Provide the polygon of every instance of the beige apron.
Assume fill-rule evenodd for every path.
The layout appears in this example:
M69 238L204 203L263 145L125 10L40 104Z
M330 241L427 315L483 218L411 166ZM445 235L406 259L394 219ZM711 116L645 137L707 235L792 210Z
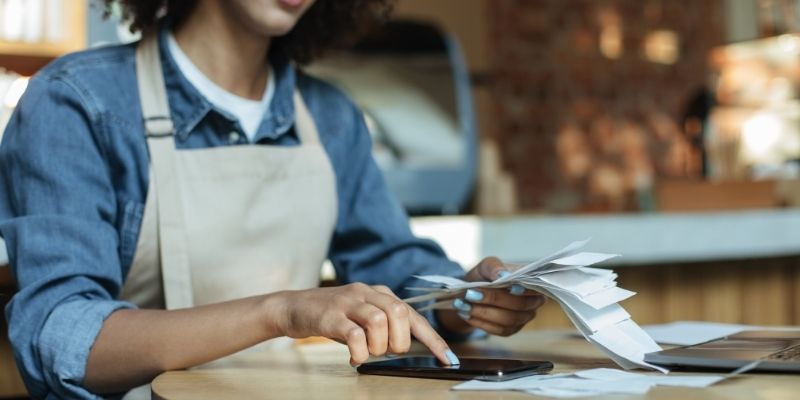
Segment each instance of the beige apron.
M326 153L320 142L315 124L298 92L294 93L295 127L301 145L288 147L280 146L241 145L176 151L156 35L145 35L136 52L137 75L150 155L150 184L136 252L121 297L144 308L178 309L285 290L310 288L319 285L321 265L326 258L337 217L337 197L334 173Z

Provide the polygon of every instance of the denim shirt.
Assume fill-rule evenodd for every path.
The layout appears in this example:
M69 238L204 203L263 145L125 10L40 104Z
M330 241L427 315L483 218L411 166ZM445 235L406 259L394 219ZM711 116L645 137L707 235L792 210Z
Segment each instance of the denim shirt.
M148 189L148 158L135 72L135 45L124 45L89 50L61 57L33 76L8 125L0 149L0 235L5 239L14 277L19 289L5 310L14 356L31 396L38 398L97 398L82 386L89 352L104 321L115 310L136 306L117 300L133 259ZM387 285L402 297L416 274L464 275L460 267L447 259L436 243L414 237L409 228L408 219L398 202L392 197L371 154L371 140L359 110L338 89L298 71L285 59L270 57L276 81L274 98L261 123L253 144L248 142L237 120L208 102L181 74L166 47L165 30L161 30L159 43L170 108L176 131L175 142L179 150L238 145L295 146L299 142L294 130L293 89L298 88L319 128L321 140L335 170L338 200L338 218L328 254L340 281Z

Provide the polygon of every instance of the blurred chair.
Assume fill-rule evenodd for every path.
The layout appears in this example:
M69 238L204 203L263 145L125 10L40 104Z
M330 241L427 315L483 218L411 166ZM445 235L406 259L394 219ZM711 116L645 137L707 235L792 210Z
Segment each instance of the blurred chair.
M430 24L411 21L393 21L358 44L351 50L330 55L310 66L307 71L336 85L348 94L363 111L374 142L374 155L383 172L388 185L409 213L414 215L433 214L456 214L463 211L471 197L475 182L477 153L477 135L470 80L466 64L456 39Z

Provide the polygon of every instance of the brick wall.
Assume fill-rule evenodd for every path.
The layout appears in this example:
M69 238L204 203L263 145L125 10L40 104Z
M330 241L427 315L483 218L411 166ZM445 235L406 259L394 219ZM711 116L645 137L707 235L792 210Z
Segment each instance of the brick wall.
M699 175L699 165L693 154L691 140L684 135L681 115L690 97L708 81L707 62L708 49L723 42L723 9L721 0L677 1L651 0L494 0L488 2L489 48L491 60L490 85L493 101L493 130L482 134L494 138L500 146L504 166L515 178L520 208L562 211L614 211L639 209L647 205L647 191L656 178ZM677 38L679 57L673 64L648 60L642 47L652 31L672 32Z

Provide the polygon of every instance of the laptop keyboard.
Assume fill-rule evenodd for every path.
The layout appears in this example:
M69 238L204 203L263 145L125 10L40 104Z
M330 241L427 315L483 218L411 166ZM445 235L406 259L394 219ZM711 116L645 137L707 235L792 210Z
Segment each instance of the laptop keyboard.
M778 361L800 361L800 344L786 349L776 353L772 354L765 358L765 360Z

